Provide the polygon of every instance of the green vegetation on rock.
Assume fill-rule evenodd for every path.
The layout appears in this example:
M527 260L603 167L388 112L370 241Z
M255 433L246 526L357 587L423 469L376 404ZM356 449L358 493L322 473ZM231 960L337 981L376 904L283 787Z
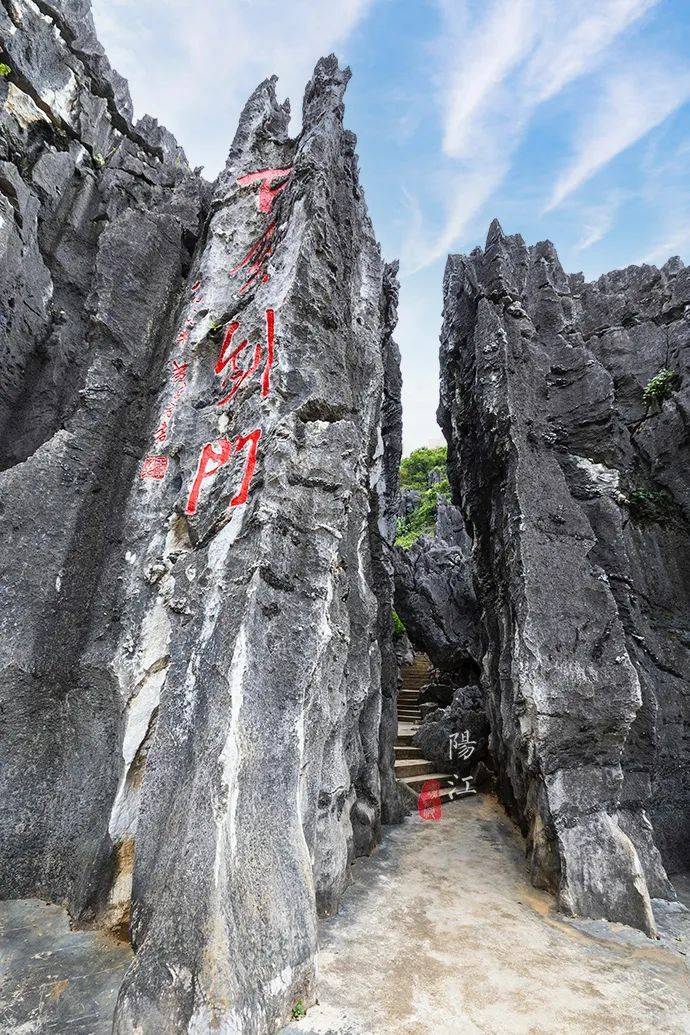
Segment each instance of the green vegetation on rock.
M400 639L406 634L406 630L404 624L395 610L392 611L393 631L393 637L395 640Z
M293 1020L300 1020L306 1016L306 1010L304 1007L302 1000L297 1000L292 1009L291 1015Z
M402 461L400 468L400 488L420 492L420 500L411 512L398 520L396 544L406 550L423 535L434 537L437 509L437 502L439 495L450 501L451 493L446 471L447 450L445 446L436 448L421 448L414 451Z
M633 519L641 524L650 523L657 523L663 525L673 521L677 516L677 508L671 496L667 492L656 490L649 490L638 486L633 488L626 497L626 504Z
M668 369L662 368L646 385L643 392L643 399L648 410L652 405L656 405L660 408L663 402L670 397L679 386L680 382L680 377L676 372Z
M10 75L12 70L10 66L3 62L0 62L0 77L5 78Z

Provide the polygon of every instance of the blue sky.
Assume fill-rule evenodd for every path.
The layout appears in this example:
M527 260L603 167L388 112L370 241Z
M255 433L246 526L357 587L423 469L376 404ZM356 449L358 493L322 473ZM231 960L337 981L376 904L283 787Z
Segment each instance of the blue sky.
M354 71L346 99L346 125L357 133L362 178L372 218L386 257L401 259L401 299L398 338L403 356L405 449L442 441L434 419L438 396L438 341L444 256L483 244L490 220L497 215L507 233L520 232L529 244L549 237L556 245L565 270L593 278L610 269L644 261L661 264L673 253L690 258L690 0L276 0L94 0L95 25L112 62L129 80L137 116L149 111L175 133L193 165L202 164L211 179L223 164L243 102L260 79L277 72L279 95L292 98L294 132L298 131L303 87L319 55L333 51Z

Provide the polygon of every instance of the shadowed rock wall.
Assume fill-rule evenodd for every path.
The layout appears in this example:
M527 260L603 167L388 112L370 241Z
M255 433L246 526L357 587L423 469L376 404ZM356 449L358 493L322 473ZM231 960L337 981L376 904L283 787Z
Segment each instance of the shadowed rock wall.
M492 728L491 745L505 802L515 811L528 838L534 883L554 887L565 910L622 921L653 931L650 896L673 896L665 871L687 864L688 794L688 597L689 527L687 462L690 276L679 259L662 267L631 267L586 285L580 275L566 276L550 243L527 247L519 236L506 238L494 222L484 251L449 258L445 276L440 421L449 444L449 477L473 532L477 587L487 645L483 671ZM662 367L678 374L672 394L659 405L645 406L643 388Z
M400 441L399 358L392 337L397 299L396 268L383 265L359 185L353 135L343 129L343 96L349 75L332 57L320 62L305 94L301 136L288 138L289 106L277 104L273 79L261 84L245 107L225 168L213 190L192 172L171 136L147 117L133 128L126 86L108 65L93 34L88 4L3 1L0 20L10 78L0 86L1 315L4 362L0 490L2 682L2 894L65 900L80 921L130 932L137 954L120 993L116 1031L270 1030L289 1017L294 1000L313 1001L316 914L336 911L353 856L372 850L382 824L401 815L392 769L396 672L392 642L389 544L394 534Z
M474 678L481 655L480 632L472 572L471 545L460 510L439 496L437 503L436 533L434 537L422 536L408 548L396 547L393 553L395 577L395 606L414 645L428 655L434 666L445 672L454 673L468 681Z

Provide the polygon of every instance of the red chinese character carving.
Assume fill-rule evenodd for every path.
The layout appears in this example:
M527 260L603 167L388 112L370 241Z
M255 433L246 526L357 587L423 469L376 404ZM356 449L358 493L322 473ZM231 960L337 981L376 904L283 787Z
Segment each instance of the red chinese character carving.
M154 438L157 442L162 443L166 441L168 428L168 420L162 420L160 424L154 433Z
M200 455L194 480L189 495L185 509L186 514L192 515L196 513L201 485L205 479L214 477L218 471L227 461L231 454L231 443L225 438L220 438L214 443L205 443Z
M240 487L237 493L231 500L229 506L232 507L246 503L257 460L258 445L262 434L261 429L256 429L245 436L237 436L235 443L235 454L240 453L245 446L249 445L243 476Z
M189 329L184 329L179 332L177 338L177 342L183 344L189 341L190 333Z
M189 363L185 362L179 362L176 360L172 360L172 377L174 382L181 383L185 381L189 367Z
M256 182L261 181L258 198L258 208L260 212L266 213L270 212L275 197L286 188L289 175L292 171L292 167L284 169L267 169L244 175L237 179L237 183L241 186L249 185ZM272 182L279 179L283 180L275 187L271 187Z
M435 779L431 779L424 782L418 800L418 812L421 819L439 821L442 817L442 808L440 798L440 782Z
M239 358L249 346L247 338L231 350L233 338L240 325L238 321L232 321L227 328L214 370L216 375L222 375L228 365L230 366L230 379L233 383L230 392L219 401L218 406L223 406L234 398L242 384L257 371L261 363L264 353L261 343L255 343L252 358L248 367L243 368L238 365ZM266 355L262 379L261 395L268 396L270 389L270 373L274 359L275 329L275 311L269 308L265 313L266 321ZM226 383L228 377L223 377L222 384Z
M270 242L276 228L276 223L272 222L261 237L254 243L239 264L229 271L232 277L247 265L251 274L240 289L239 294L244 293L258 277L265 283L270 279L266 271L268 259L272 253Z
M192 286L190 291L194 294L195 293L200 289L201 285L201 281L199 278Z
M143 461L140 474L141 479L163 480L166 474L169 462L168 457L164 456L149 455Z
M248 444L249 446L242 479L239 490L229 503L230 508L246 502L257 459L258 444L262 433L259 428L244 436L238 435L234 440L234 444L226 438L221 438L213 442L204 444L199 459L195 476L185 508L185 513L192 515L196 514L201 487L204 481L215 476L220 468L228 462L232 455L240 453Z

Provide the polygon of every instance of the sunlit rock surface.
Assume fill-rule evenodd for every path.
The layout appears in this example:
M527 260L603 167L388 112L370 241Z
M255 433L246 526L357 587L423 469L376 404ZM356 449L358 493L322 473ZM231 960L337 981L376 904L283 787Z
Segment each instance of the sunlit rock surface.
M136 953L119 995L115 1031L268 1031L289 1017L295 1001L313 1002L316 914L336 911L351 860L377 844L382 823L402 816L392 772L397 668L391 638L391 565L400 449L399 358L392 338L397 298L396 270L382 262L359 185L353 135L343 129L343 96L349 75L331 58L320 61L305 94L303 129L297 140L288 137L289 108L277 102L273 79L260 85L247 103L223 173L212 189L192 171L172 137L148 117L133 126L126 84L110 68L94 36L88 4L9 1L0 8L0 28L11 75L0 83L0 345L3 355L0 503L2 684L0 890L5 897L36 896L67 903L76 922L130 934Z
M486 642L484 679L502 796L527 833L534 883L556 889L562 909L579 914L626 922L653 933L650 897L673 896L666 873L688 864L689 751L687 734L690 633L688 620L689 504L687 467L690 318L690 273L677 258L662 267L631 267L586 284L581 275L566 276L550 242L527 247L519 236L506 237L494 222L484 250L449 258L445 276L440 421L449 444L450 480L473 533L475 571ZM643 389L662 368L675 372L674 389L662 402L645 404Z

